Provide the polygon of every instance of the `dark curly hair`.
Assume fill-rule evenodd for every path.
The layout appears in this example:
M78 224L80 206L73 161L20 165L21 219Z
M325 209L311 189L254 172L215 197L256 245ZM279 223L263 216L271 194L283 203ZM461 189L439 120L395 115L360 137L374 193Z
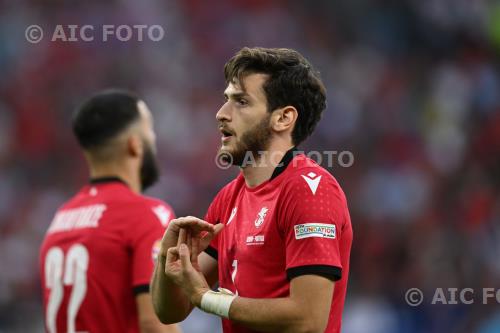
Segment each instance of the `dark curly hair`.
M311 135L323 112L326 107L326 90L320 78L319 74L303 56L295 50L283 48L252 48L244 47L225 64L224 71L226 84L237 82L241 83L244 76L255 73L266 74L270 76L263 85L267 100L268 111L271 112L279 108L290 105L296 108L298 112L298 118L292 133L292 141L294 145L298 145Z

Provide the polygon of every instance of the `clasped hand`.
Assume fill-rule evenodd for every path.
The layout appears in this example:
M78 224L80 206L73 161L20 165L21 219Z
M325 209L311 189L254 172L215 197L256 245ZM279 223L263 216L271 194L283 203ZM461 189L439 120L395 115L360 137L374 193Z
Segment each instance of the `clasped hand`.
M211 290L200 268L198 261L199 254L207 248L211 241L223 228L222 224L214 225L193 216L188 216L175 219L171 221L163 237L160 254L166 257L165 266L165 275L181 289L193 305L199 307L201 303L201 299L204 293Z

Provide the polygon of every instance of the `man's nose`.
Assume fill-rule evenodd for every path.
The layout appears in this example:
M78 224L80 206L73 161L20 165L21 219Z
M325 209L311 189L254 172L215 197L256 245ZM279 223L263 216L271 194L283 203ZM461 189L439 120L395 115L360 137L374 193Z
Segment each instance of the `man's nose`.
M216 117L217 121L221 122L226 121L231 121L231 107L227 104L229 103L224 103L218 111L216 115Z

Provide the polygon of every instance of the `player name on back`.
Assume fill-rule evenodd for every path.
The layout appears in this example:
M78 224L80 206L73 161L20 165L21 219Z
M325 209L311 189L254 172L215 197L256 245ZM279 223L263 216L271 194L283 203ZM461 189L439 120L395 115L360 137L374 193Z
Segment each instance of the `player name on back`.
M55 216L49 228L47 233L53 233L85 228L94 228L98 227L100 218L107 207L103 204L92 205L59 211Z

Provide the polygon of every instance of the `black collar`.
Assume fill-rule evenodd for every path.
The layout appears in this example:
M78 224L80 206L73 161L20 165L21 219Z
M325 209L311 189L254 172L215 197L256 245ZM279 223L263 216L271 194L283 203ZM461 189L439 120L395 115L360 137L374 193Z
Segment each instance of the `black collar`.
M287 151L278 165L274 170L272 175L270 179L271 180L275 178L285 171L285 170L289 164L297 154L296 152L298 151L296 147L293 147L293 148Z
M104 176L106 177L91 178L89 182L93 185L98 184L106 183L111 182L120 182L128 186L122 179L116 176Z

